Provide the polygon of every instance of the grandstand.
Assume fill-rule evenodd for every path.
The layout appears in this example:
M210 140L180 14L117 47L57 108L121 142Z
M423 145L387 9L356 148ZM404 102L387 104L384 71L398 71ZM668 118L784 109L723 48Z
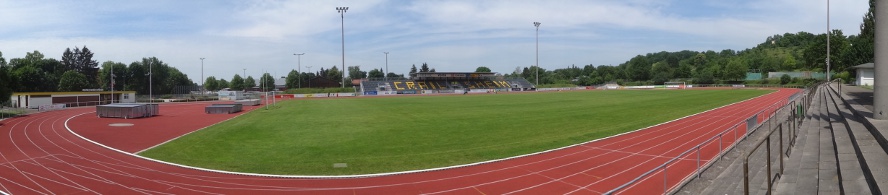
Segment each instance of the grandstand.
M361 93L365 95L404 94L439 93L460 93L470 91L486 90L509 91L535 91L536 87L525 79L521 78L512 78L506 79L496 76L496 73L469 72L424 72L422 73L410 73L411 79L381 80L372 80L366 79L361 81L360 85Z

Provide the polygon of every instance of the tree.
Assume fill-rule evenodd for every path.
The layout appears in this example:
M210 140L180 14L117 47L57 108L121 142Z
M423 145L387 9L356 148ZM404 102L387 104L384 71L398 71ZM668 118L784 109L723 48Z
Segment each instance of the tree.
M421 66L420 71L421 72L429 72L430 69L429 68L428 64L424 62Z
M713 73L714 71L712 69L708 68L698 71L698 72L694 77L693 83L698 84L713 84L715 80L714 79Z
M113 74L114 90L125 90L125 84L129 75L129 71L126 65L120 62L107 61L102 63L101 68L99 72L99 78L100 88L110 90L112 81L112 71L113 69Z
M727 80L732 80L737 81L742 80L746 77L747 66L739 60L735 59L730 61L725 68L723 77Z
M797 64L796 59L792 56L790 55L785 58L785 59L782 66L784 70L793 70L797 69Z
M81 90L89 87L89 83L87 80L86 76L78 72L72 70L66 72L62 75L61 79L58 85L58 89L61 91L81 91Z
M98 62L92 59L94 54L85 46L82 49L75 47L74 51L67 47L63 54L61 61L64 67L68 70L74 70L86 76L89 81L91 86L97 86L98 78Z
M15 84L12 79L10 72L11 68L5 65L5 59L2 58L2 53L0 53L0 105L8 101L13 91L13 87Z
M629 60L627 64L626 71L626 77L634 81L644 81L649 79L649 71L651 66L647 59L643 55L639 55Z
M245 79L244 84L244 89L248 90L254 88L252 87L256 87L256 80L251 76L249 76Z
M342 74L337 67L337 66L334 65L332 68L326 70L324 76L329 79L331 80L338 81L342 79Z
M367 77L367 73L366 71L362 71L360 70L360 66L349 66L348 68L349 74L349 78L352 79L362 79Z
M380 69L374 69L368 72L368 78L384 78L385 75L384 75L382 70Z
M403 79L405 78L403 74L400 75L392 72L391 72L386 75L386 77L387 77L391 79Z
M0 52L0 67L6 66L7 65L7 61L6 60L3 56L2 52Z
M819 34L813 42L806 47L803 52L803 59L809 70L816 70L821 69L825 70L826 50L826 34ZM836 63L837 61L842 62L841 54L850 44L847 39L843 34L841 30L833 30L830 34L830 57L832 70L837 72L842 71L851 66L847 64Z
M415 65L416 64L413 64L409 72L410 74L415 73L417 73L417 69Z
M38 51L36 50L33 52L26 52L26 55L24 59L29 64L34 64L38 62L40 60L44 59L44 55Z
M260 79L260 88L264 91L270 91L275 89L275 87L274 78L268 73L264 73Z
M300 87L299 74L300 73L295 70L291 70L288 74L286 78L286 86L288 89Z
M230 84L227 80L223 79L219 79L217 82L217 84L219 88L219 89L230 88Z
M479 66L481 67L476 68L475 72L483 72L487 73L492 72L491 69L487 68L489 67L483 66Z
M236 74L235 74L229 84L229 88L234 91L239 91L244 90L244 80L240 75Z
M204 89L208 91L216 91L220 89L221 89L218 84L217 81L217 79L213 76L209 76L208 78L207 76L204 82Z

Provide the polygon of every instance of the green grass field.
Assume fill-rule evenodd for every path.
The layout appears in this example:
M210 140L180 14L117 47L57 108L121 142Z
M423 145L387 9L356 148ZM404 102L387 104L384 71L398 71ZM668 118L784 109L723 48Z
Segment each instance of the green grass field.
M591 91L441 96L410 96L406 97L319 99L287 101L279 103L279 108L267 110L260 109L237 118L194 133L140 154L155 159L206 168L242 172L274 174L322 175L364 174L433 168L477 162L536 152L583 142L642 128L771 92L767 90L614 90L610 91ZM334 168L333 163L347 163L347 168Z

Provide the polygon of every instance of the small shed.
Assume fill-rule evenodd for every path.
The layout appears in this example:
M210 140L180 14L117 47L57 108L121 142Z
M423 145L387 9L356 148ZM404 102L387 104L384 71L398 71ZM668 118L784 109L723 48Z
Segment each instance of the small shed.
M855 84L859 86L873 86L874 84L874 63L868 63L859 65L853 67L857 71Z
M42 106L55 105L63 105L67 107L92 106L115 103L130 103L135 102L135 91L116 91L112 92L108 91L83 91L81 92L19 92L11 94L11 101L13 107L29 108L36 109Z

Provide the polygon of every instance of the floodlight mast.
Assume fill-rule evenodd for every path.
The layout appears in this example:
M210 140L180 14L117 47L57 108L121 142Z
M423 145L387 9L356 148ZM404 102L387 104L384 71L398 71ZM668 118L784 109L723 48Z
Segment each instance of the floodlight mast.
M344 88L345 84L345 77L344 77L346 70L344 66L345 64L344 44L344 14L348 9L348 7L336 7L337 12L341 14L341 23L342 47L342 65L341 74L342 84L342 88Z
M296 55L298 59L298 64L297 73L298 71L297 78L299 79L298 84L298 88L301 88L301 56L305 54L306 53L295 54L295 53L292 55Z
M204 59L206 59L202 57L200 58L201 62L201 92L202 94L200 95L205 95L205 87L204 69Z
M383 52L385 55L385 69L383 75L384 73L384 80L387 81L387 77L388 63L388 56L389 52Z
M538 36L539 32L539 26L542 24L539 22L535 22L533 23L536 28L536 67L535 71L536 71L535 75L536 79L536 84L538 87L539 83L539 48L538 50L539 42Z
M831 33L830 26L830 15L829 0L827 0L827 49L826 47L827 55L825 61L827 70L826 74L827 82L831 82L830 67L830 37Z

